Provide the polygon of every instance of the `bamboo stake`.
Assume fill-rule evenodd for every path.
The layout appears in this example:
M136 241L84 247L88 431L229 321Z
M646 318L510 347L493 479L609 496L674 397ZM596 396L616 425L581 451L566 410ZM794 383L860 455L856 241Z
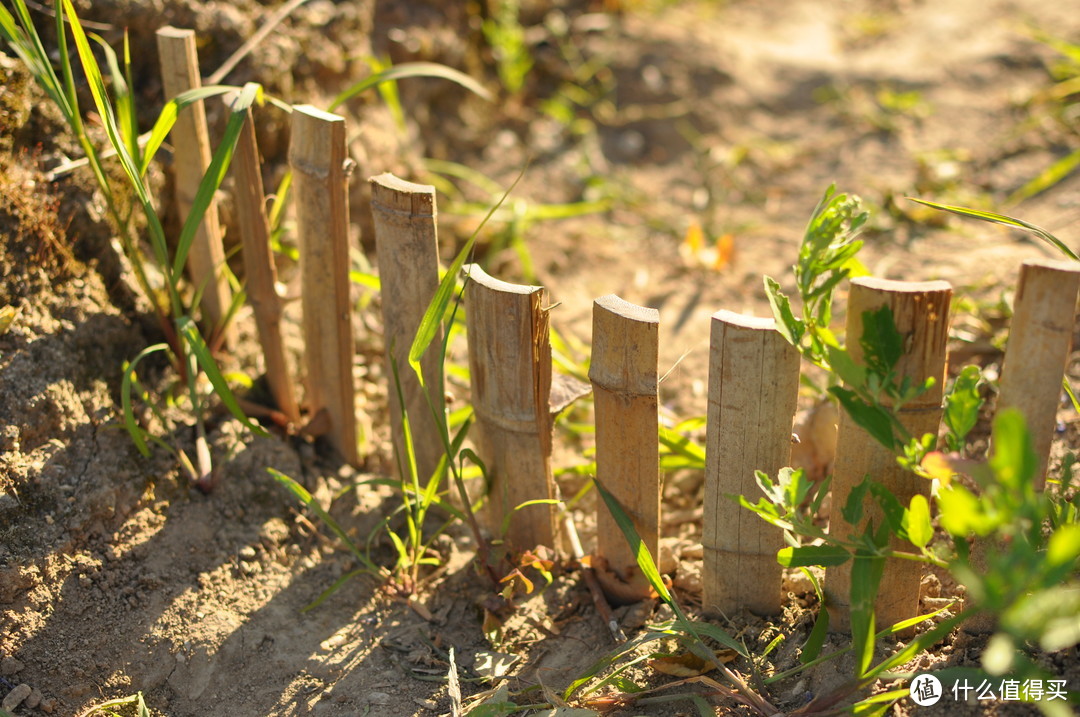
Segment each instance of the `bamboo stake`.
M201 307L208 330L219 329L231 303L231 291L224 274L226 260L216 202L211 202L191 246L187 259L187 269L193 283L202 289ZM176 197L182 221L188 216L199 186L211 160L211 150L204 105L201 100L190 105L179 113L171 133L174 150ZM164 92L167 98L172 98L183 92L201 86L194 30L166 26L156 31ZM223 338L226 346L235 344L235 328L226 326Z
M899 419L911 435L937 434L940 424L951 294L951 286L946 281L906 282L864 277L851 280L847 324L847 346L856 364L864 363L860 342L863 332L863 314L886 305L891 309L896 327L905 340L905 349L895 368L898 380L909 377L917 384L932 376L936 384L918 399L905 404L899 411ZM845 522L839 509L845 502L850 491L867 475L890 490L905 507L917 492L929 496L930 482L898 467L893 453L876 442L850 419L846 412L841 412L832 488L834 506L830 531L844 536L861 529L867 518L879 527L885 519L868 498L863 525L853 526ZM918 614L921 564L913 561L890 560L886 566L876 606L878 626L890 625ZM826 584L832 630L849 631L851 561L827 571ZM893 547L897 550L911 550L911 545L895 540Z
M370 179L375 236L380 274L386 357L386 375L391 381L395 364L399 376L409 422L418 478L425 481L433 474L444 452L441 430L435 420L423 389L408 361L410 349L424 315L437 289L439 260L436 227L437 208L434 187L407 182L387 173ZM443 334L440 328L430 348L421 359L421 369L428 392L437 410L444 410L445 406L440 348ZM408 478L401 406L392 384L390 393L391 425L394 448L404 478Z
M300 259L309 411L313 417L325 410L330 421L330 440L351 465L360 465L352 365L354 351L350 314L348 267L349 263L345 120L340 116L324 112L308 105L293 107L289 161L294 173L294 186L301 254Z
M594 395L596 438L597 479L615 496L631 518L645 547L658 558L660 505L658 422L658 311L629 303L614 295L607 295L595 300L593 314L593 351L590 374ZM625 579L636 570L636 560L623 534L601 502L597 512L597 552L619 576Z
M241 237L247 296L253 310L256 326L264 356L269 387L277 406L291 423L299 423L300 414L286 360L281 331L282 304L276 290L276 270L270 250L270 234L265 209L265 196L261 173L261 162L251 112L249 108L238 140L231 169L235 179L234 198Z
M486 522L496 537L502 533L504 522L510 517L506 538L515 550L531 549L539 544L556 548L555 504L532 505L514 512L514 508L529 500L555 499L555 486L550 465L553 423L549 407L551 387L551 356L548 309L544 308L544 287L511 284L492 278L476 265L466 268L469 277L465 295L472 396L478 431L478 453L485 463L490 484Z
M790 460L792 423L797 406L800 360L799 352L776 331L774 320L721 311L712 316L703 533L704 561L703 571L704 609L711 614L731 614L744 607L761 616L780 612L782 571L775 554L783 545L782 533L728 498L728 494L751 496L759 494L754 472L760 469L773 478Z
M1001 377L997 409L1018 408L1026 418L1039 465L1034 481L1037 490L1043 489L1064 370L1068 360L1073 330L1078 290L1080 286L1080 265L1074 262L1043 260L1024 261L1021 269L1010 332Z

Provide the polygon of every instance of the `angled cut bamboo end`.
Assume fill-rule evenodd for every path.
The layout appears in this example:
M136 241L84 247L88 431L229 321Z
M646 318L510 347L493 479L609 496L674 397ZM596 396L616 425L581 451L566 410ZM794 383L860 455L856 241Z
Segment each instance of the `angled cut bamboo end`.
M439 347L442 343L442 329L438 329L431 346L421 359L423 386L409 364L408 356L425 314L439 286L439 260L434 187L407 182L387 173L370 179L375 240L381 285L387 377L393 377L395 367L400 381L403 405L393 385L390 390L391 430L399 470L406 473L407 459L403 417L408 417L417 474L424 482L434 473L444 452L441 429L432 412L445 407Z
M551 355L548 311L544 306L544 287L511 284L491 277L477 265L465 267L468 278L465 291L467 329L473 404L477 419L479 453L487 464L490 489L485 521L497 536L508 521L506 538L517 551L540 545L556 547L556 516L553 504L539 504L516 509L528 500L553 500L557 493L551 470L552 421L549 406L551 387Z

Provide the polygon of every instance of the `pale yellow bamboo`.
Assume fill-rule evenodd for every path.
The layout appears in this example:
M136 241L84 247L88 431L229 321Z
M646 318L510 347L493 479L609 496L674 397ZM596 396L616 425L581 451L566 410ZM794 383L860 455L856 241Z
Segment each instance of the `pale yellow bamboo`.
M277 406L290 422L298 423L300 419L299 409L289 372L281 332L282 304L276 290L276 270L270 248L270 234L265 209L265 197L261 171L261 162L251 112L249 108L235 150L231 170L235 183L233 193L238 224L241 236L247 298L252 307L259 339L263 350L268 384Z
M782 570L775 557L784 544L781 530L766 523L730 499L729 495L745 495L754 503L760 494L755 478L755 470L761 470L774 480L780 469L789 464L793 418L797 407L800 359L798 350L777 333L774 320L721 311L712 316L703 529L703 606L708 613L730 615L743 607L763 616L780 612Z
M345 120L341 117L304 104L293 108L289 161L294 174L294 203L296 207L300 250L301 284L307 378L307 405L313 417L325 410L330 422L330 440L346 460L355 466L360 463L352 366L354 351L349 294L348 208L347 197Z
M472 397L477 423L476 429L478 453L486 465L490 487L485 521L495 535L501 535L505 521L509 518L505 537L516 551L543 545L555 548L556 516L553 504L537 504L513 511L528 500L554 499L556 494L551 468L552 421L549 405L551 386L551 357L548 311L544 306L544 287L511 284L492 278L477 265L466 267L468 278L465 295Z
M407 358L422 319L438 287L439 260L436 227L437 210L434 187L407 182L390 174L383 174L370 179L375 238L381 286L387 380L393 382L393 368L396 364L408 417L418 477L424 482L433 474L444 451L441 431L432 413L432 406L438 411L445 411L441 358L442 328L421 360L421 368L431 405ZM403 429L402 408L392 382L390 388L391 429L395 453L405 478L409 477Z
M1039 463L1034 481L1037 491L1044 487L1047 464L1055 425L1063 374L1069 355L1076 313L1077 294L1080 287L1080 263L1046 260L1028 260L1023 263L1015 299L1009 337L1002 369L997 410L1016 408L1025 416Z
M904 341L904 351L895 368L899 381L908 376L915 384L934 377L935 385L918 399L905 404L899 411L899 420L911 435L937 434L940 422L951 294L951 286L946 281L904 282L863 277L852 280L849 294L846 344L856 364L864 363L860 340L863 334L863 313L886 306L891 309L896 326ZM906 506L915 494L929 495L930 482L898 466L893 453L879 444L842 412L838 430L837 448L832 485L833 503L830 531L844 537L861 529L869 518L879 527L885 519L867 499L864 521L858 526L847 524L840 511L850 491L868 475L887 488ZM876 606L877 625L883 627L917 615L922 564L913 561L891 560L886 565ZM851 561L826 572L826 588L831 615L831 628L840 631L850 630L850 591ZM893 546L896 550L911 551L911 545L897 540Z
M660 499L658 427L658 342L659 314L656 310L628 303L613 294L595 300L593 312L593 351L589 376L593 386L595 411L597 479L617 498L632 520L645 547L657 558L659 545ZM624 536L602 501L598 499L597 522L597 551L620 576L626 578L636 568L636 560Z
M207 331L220 327L231 303L231 291L225 275L225 256L216 202L211 202L195 236L187 258L187 269L192 282L202 290L201 307ZM188 216L199 186L210 163L212 154L203 102L199 101L188 106L179 113L170 134L173 149L176 197L182 223ZM156 31L164 93L168 100L181 93L201 86L194 31L167 26ZM223 336L225 345L235 344L235 331L230 325Z

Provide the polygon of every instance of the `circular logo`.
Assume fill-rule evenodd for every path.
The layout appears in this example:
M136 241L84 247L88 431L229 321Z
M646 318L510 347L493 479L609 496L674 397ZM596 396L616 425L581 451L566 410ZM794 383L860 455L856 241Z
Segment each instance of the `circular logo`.
M909 689L911 699L919 706L928 706L936 704L942 698L942 685L939 679L930 674L923 674L915 677L911 682Z

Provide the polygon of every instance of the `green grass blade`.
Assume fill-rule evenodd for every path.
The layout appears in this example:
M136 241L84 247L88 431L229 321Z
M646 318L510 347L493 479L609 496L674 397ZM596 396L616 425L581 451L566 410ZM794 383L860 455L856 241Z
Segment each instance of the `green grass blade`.
M33 23L24 0L15 0L14 6L18 17L18 26L15 18L6 7L0 5L0 32L9 46L21 59L42 88L58 106L70 126L72 116L77 114L77 110L73 109L61 82L54 69ZM57 14L62 15L62 11Z
M1026 231L1035 235L1055 248L1065 256L1075 261L1080 261L1080 256L1059 239L1042 228L1019 219L997 213L937 203L912 197L906 197L910 200L938 210L946 211L963 217L977 219Z
M260 96L261 88L257 83L247 83L231 106L231 113L221 141L214 154L195 195L188 215L185 220L176 248L172 269L174 276L181 276L192 243L207 211L228 171L235 147L247 115L247 111Z
M145 457L150 457L150 451L145 439L146 432L139 426L134 414L131 398L131 394L138 365L144 358L156 352L169 350L168 344L160 343L148 347L139 352L133 360L124 366L121 390L122 413L125 426L140 453Z
M599 480L594 479L594 484L613 518L628 542L636 561L644 576L652 587L664 602L672 603L673 599L662 579L658 569L649 551L641 539L631 519L619 503L615 496L608 491Z
M1056 161L1048 168L1014 192L1005 201L1006 205L1013 205L1038 194L1050 188L1059 183L1080 166L1080 148Z
M246 427L260 437L269 437L268 433L257 424L251 421L241 409L210 351L198 330L193 320L189 317L183 316L177 323L177 330L189 348L219 397L230 413Z
M273 478L286 488L307 508L311 509L320 519L345 545L349 551L372 575L383 577L385 571L380 568L366 555L360 551L334 518L325 511L305 488L289 476L268 466L267 470Z
M132 157L139 160L137 117L131 89L116 53L110 45L97 34L92 33L87 36L96 43L103 51L112 81L114 100L118 117L118 128L122 139ZM127 36L125 32L125 49L127 46Z
M690 467L704 469L705 463L705 448L688 437L662 426L659 429L659 442L672 453L687 459Z
M492 94L470 76L452 68L437 63L425 62L413 62L401 64L373 74L343 91L331 103L327 110L332 112L342 104L364 91L385 82L408 78L423 77L449 80L487 100L493 100Z
M481 223L474 231L453 261L440 283L420 323L409 353L409 361L423 386L423 376L420 367L420 360L434 339L448 308L459 275L472 250L479 232L495 212L503 203L524 175L527 166L522 168L514 181L491 208Z
M223 94L240 90L241 88L229 85L211 85L188 90L178 95L167 102L163 107L153 127L148 135L139 167L140 175L145 175L153 158L175 123L179 112L188 106L198 101Z

